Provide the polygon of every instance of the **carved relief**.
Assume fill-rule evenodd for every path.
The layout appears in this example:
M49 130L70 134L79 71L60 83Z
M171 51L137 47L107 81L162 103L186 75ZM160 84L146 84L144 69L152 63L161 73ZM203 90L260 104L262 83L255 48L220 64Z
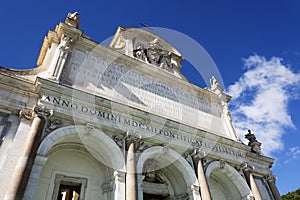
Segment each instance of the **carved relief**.
M194 165L192 157L193 152L185 152L183 155L183 156L190 165L193 169L194 167Z
M152 146L152 145L141 140L140 140L137 146L137 152L142 152L146 150L147 149Z
M47 128L46 126L45 132L49 133L55 130L56 129L61 127L62 125L62 121L59 119L51 118L48 123Z
M144 163L143 170L145 176L144 181L155 183L163 183L165 182L158 171L157 170L159 169L159 165L157 161L153 159L149 159Z
M159 45L154 42L146 44L142 44L143 43L137 43L133 51L133 55L137 58L148 63L155 65L163 69L170 71L176 66L179 64L173 58L173 53L166 50L163 50Z
M122 135L116 135L112 136L112 138L118 146L122 149L124 148L124 136Z
M134 51L134 56L139 59L143 61L147 61L147 58L145 48L143 44L141 43L139 43Z

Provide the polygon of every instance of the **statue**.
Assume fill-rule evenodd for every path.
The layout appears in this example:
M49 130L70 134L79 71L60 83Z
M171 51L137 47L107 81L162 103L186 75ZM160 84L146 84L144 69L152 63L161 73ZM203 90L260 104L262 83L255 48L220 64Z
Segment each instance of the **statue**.
M79 12L69 13L71 12L69 12L66 19L65 23L76 28L78 28L80 23L80 19Z
M62 37L59 47L62 51L66 51L70 48L71 44L73 41L73 39L67 36L63 36L65 37Z
M171 64L171 52L165 51L161 51L161 59L160 66L162 69L166 69L169 70L173 68L173 66Z
M158 64L160 57L159 49L151 47L146 50L148 61L149 63L154 64Z
M147 55L146 57L145 49L143 45L144 44L139 44L134 51L134 56L139 59L145 61L147 60Z
M251 130L248 130L248 134L245 135L245 138L249 140L248 146L252 147L251 148L251 151L254 153L261 155L262 155L261 149L260 145L261 147L262 143L257 141L257 140L254 134L251 133Z
M218 93L222 93L223 89L223 88L218 82L214 76L213 75L210 79L210 86L212 91L215 91L213 92L220 94Z

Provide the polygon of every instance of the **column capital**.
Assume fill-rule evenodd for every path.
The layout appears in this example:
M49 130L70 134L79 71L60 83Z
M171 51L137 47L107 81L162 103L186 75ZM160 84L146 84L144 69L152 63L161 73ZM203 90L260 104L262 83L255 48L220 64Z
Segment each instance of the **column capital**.
M45 117L45 118L49 117L53 114L53 110L51 109L46 108L44 104L40 103L39 103L35 105L33 109L33 110L36 114L38 116Z
M125 137L125 138L128 142L129 141L135 142L141 140L141 135L137 135L129 132L128 130Z
M53 110L46 108L43 104L39 103L38 102L32 109L28 109L24 108L19 112L19 116L22 118L23 117L28 120L31 120L35 118L33 117L40 116L46 118L51 116L53 114Z
M247 162L245 162L240 165L240 169L246 171L250 171L255 169L254 165L251 164Z
M277 179L277 177L271 173L269 174L266 176L265 175L265 179L269 182L275 182Z
M32 120L34 118L35 114L33 110L34 109L28 109L24 108L20 110L22 111L19 112L19 116L20 118L24 118L28 120Z
M202 151L199 149L192 149L194 150L190 151L190 155L194 157L196 157L202 159L207 156L206 152Z

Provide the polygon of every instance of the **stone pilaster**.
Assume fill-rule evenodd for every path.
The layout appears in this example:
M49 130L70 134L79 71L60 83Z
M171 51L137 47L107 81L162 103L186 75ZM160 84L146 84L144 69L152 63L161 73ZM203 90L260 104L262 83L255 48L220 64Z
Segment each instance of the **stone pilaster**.
M143 199L143 181L145 177L143 174L137 174L137 180L138 188L137 186L138 190L137 193L138 191L138 199Z
M281 200L282 199L280 194L276 186L275 182L277 178L273 174L269 174L269 175L265 177L268 182L270 188L273 194L275 199L277 200Z
M191 185L190 188L187 189L187 193L189 197L189 199L195 199L193 200L200 199L199 186L195 185ZM203 200L206 198L202 198Z
M40 143L43 130L45 125L46 119L48 117L52 114L51 110L45 108L43 105L40 104L35 106L33 110L22 110L20 113L20 117L23 117L28 120L33 120L31 126L30 130L27 136L21 157L23 159L20 159L18 165L13 174L11 184L5 196L5 200L19 200L23 199L25 191L34 162L37 150Z
M30 200L34 199L34 196L36 192L36 190L38 186L40 176L42 169L44 166L48 158L48 157L41 156L37 155L35 159L34 164L32 168L28 183L26 189L26 191L24 196L24 200Z
M119 200L124 200L125 194L126 190L125 192L125 181L126 173L122 171L115 171L114 174L114 198L112 199Z

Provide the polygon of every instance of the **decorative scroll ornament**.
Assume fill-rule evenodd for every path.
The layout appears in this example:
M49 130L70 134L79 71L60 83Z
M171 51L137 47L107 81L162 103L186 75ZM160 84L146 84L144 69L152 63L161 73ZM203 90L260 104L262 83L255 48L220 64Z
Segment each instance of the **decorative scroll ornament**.
M34 114L35 114L33 110L31 109L22 109L19 114L20 117L22 118L22 117L28 120L32 120L34 118Z

